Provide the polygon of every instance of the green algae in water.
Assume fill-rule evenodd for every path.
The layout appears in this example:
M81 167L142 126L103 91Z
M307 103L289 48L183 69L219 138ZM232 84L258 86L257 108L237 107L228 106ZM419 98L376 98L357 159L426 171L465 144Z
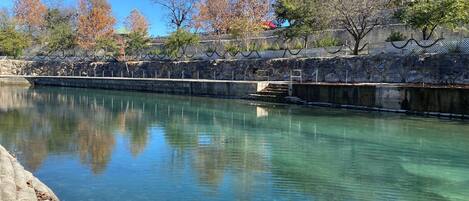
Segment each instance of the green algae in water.
M379 113L265 104L243 101L99 90L60 88L36 88L0 87L0 143L15 154L24 166L48 185L64 200L342 200L346 201L369 200L469 200L469 124L464 121L435 119L386 113Z

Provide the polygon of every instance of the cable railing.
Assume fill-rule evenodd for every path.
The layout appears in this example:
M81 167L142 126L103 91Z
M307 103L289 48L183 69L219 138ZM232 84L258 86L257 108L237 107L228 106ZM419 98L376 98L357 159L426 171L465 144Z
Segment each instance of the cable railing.
M0 56L0 60L15 59L20 60L46 62L122 62L145 61L165 62L178 61L201 61L225 59L237 59L241 60L258 59L297 58L326 57L332 57L352 55L352 51L348 49L350 48L347 41L344 45L332 47L306 48L285 48L278 50L228 50L224 49L220 50L216 48L203 51L196 47L186 47L182 48L175 54L170 54L163 52L156 54L150 54L143 52L137 55L114 56L110 55L67 55L67 56L51 54L47 55L33 55L16 57ZM458 38L446 39L442 37L434 40L417 40L412 37L409 40L392 42L369 44L359 54L363 55L394 54L398 55L421 54L443 54L452 53L469 54L469 38Z

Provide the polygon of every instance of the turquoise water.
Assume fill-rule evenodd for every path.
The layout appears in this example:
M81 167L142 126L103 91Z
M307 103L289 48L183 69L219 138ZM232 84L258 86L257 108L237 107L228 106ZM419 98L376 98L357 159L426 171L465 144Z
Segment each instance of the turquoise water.
M295 106L269 105L244 101L97 90L62 88L36 88L0 87L0 143L16 155L23 165L53 189L60 198L65 201L78 200L176 200L330 200L347 201L370 200L469 200L469 123L463 121L418 117L387 113L374 113L323 108L307 108Z

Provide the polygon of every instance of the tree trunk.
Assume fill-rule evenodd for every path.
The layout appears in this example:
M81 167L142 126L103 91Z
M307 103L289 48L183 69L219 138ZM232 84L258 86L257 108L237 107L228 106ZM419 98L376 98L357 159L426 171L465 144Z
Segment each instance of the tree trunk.
M429 30L428 27L424 27L422 30L423 41L424 40L429 40L431 37L432 33L428 33Z
M355 38L355 42L353 50L353 55L358 55L359 53L361 39Z
M308 49L309 36L307 34L304 38L304 48L307 49Z

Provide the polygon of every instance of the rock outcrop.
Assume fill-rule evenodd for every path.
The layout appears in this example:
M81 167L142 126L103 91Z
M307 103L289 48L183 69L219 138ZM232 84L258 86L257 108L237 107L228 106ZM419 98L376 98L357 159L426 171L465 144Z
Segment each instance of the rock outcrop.
M0 201L57 201L59 200L55 194L44 184L35 177L30 172L26 171L22 165L4 148L0 144Z

